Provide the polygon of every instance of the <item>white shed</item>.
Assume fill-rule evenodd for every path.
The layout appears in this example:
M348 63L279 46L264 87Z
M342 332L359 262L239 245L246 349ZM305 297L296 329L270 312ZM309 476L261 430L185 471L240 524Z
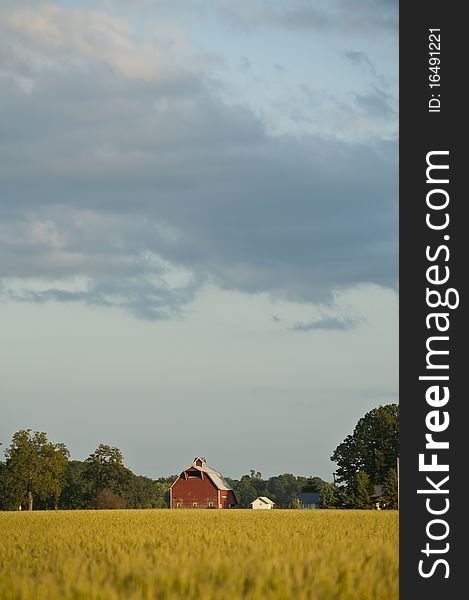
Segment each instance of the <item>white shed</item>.
M275 503L267 497L262 496L257 498L250 504L252 509L272 509Z

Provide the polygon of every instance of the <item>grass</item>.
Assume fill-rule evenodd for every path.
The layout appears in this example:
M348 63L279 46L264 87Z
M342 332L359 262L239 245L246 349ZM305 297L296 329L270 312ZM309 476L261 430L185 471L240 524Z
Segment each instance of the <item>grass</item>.
M209 600L222 598L260 600L393 600L398 598L398 517L395 511L276 510L270 511L228 510L116 510L112 511L77 511L0 513L0 599L5 600L112 600L116 599Z

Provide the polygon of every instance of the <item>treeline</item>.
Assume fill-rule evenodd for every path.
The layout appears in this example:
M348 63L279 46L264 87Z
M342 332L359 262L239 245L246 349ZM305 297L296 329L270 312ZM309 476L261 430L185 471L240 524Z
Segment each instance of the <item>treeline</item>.
M118 448L102 444L84 461L71 460L65 444L49 442L46 433L29 430L15 432L10 446L5 450L5 462L0 461L0 510L36 509L147 508L164 508L169 506L169 489L177 475L155 479L136 475L124 465L122 453ZM263 479L261 473L253 470L239 479L227 479L234 490L241 508L247 508L257 496L266 496L275 502L277 508L300 508L300 492L320 492L321 508L355 508L364 509L377 507L393 509L398 507L398 485L397 464L399 445L399 417L398 404L389 404L372 410L359 420L353 432L335 450L330 459L337 464L334 483L325 482L319 477L307 477L285 474Z
M249 508L251 502L259 496L266 496L274 502L277 508L299 508L299 501L298 497L301 492L321 492L326 482L318 477L312 477L296 476L292 474L284 474L271 477L267 479L263 479L261 473L251 470L249 475L243 475L240 480L236 480L229 478L226 479L233 489L238 500L240 508Z
M250 502L260 495L266 496L273 500L278 508L299 508L299 492L320 492L320 508L339 509L398 509L398 481L397 464L399 453L399 408L397 404L389 404L372 409L358 421L352 434L339 444L330 459L337 464L334 483L326 482L317 477L307 478L286 474L263 480L261 474L253 471L238 481L228 480L236 493L241 507L248 507Z
M60 509L169 508L169 488L178 475L155 479L136 475L124 465L122 452L118 448L102 444L84 461L70 460L70 454L65 445L50 442L45 432L34 432L28 429L15 433L10 446L5 452L5 462L0 462L0 510ZM279 508L294 508L301 491L320 491L325 482L316 476L310 478L285 474L264 479L260 472L253 471L248 475L243 475L239 480L226 478L234 490L241 508L247 508L258 495L266 495L274 501Z
M5 462L0 462L0 510L34 509L152 508L165 508L168 504L168 491L176 476L171 476L154 480L147 477L136 475L123 464L123 456L118 448L102 444L84 461L69 460L69 452L65 445L50 443L45 432L34 432L28 429L15 433L10 446L5 452Z

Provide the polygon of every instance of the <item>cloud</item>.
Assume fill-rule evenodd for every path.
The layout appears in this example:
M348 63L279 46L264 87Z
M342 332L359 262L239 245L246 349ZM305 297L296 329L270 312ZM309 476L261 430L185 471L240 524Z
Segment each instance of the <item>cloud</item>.
M352 64L356 66L360 66L364 65L372 74L375 74L375 68L368 56L366 52L360 51L355 51L351 50L345 52L345 56Z
M3 295L12 300L42 304L49 301L70 302L79 302L94 306L122 309L137 318L151 320L162 320L178 318L182 316L184 307L194 299L193 289L188 285L180 289L172 289L167 286L164 281L157 283L139 275L121 280L111 277L103 277L87 286L84 291L70 291L66 289L49 288L38 291L29 289L23 290L13 289L3 286Z
M296 322L290 329L293 331L309 332L314 330L335 331L347 331L356 328L360 323L360 321L350 319L330 317L323 318L316 321L304 322Z
M288 70L282 65L277 63L273 65L276 70L280 72L285 72Z
M52 299L120 307L143 319L178 317L200 288L209 281L224 289L253 293L263 292L304 302L323 302L332 298L333 291L368 282L387 287L395 286L397 278L397 143L353 144L317 135L298 137L269 135L262 119L249 108L224 100L210 68L180 62L178 54L155 36L152 42L136 39L126 24L103 13L67 12L49 5L36 10L22 8L3 19L2 41L8 49L1 64L3 82L1 94L4 127L0 149L0 180L3 192L0 204L0 265L4 278L4 295L38 303ZM384 114L388 99L377 92L355 98L360 109ZM80 289L69 289L66 281L82 280ZM43 282L33 288L31 280Z
M396 117L397 115L394 105L395 101L393 97L384 90L374 87L369 93L356 95L355 99L357 104L363 111L367 115L371 117L376 117L386 119L391 119Z
M266 26L282 28L295 31L343 31L368 35L375 35L383 30L396 30L398 23L398 0L332 0L325 2L312 3L306 0L293 0L282 2L272 2L268 0L225 0L220 7L221 14L239 28L248 29L254 27Z
M270 21L274 24L284 27L288 29L299 30L322 29L331 25L331 17L327 13L309 5L301 3L296 6L286 8L277 12L272 12L270 16Z

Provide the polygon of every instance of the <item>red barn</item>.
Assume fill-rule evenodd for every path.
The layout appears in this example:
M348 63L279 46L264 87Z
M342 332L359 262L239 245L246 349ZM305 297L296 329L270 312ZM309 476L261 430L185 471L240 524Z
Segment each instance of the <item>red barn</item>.
M172 485L170 489L170 508L229 508L237 505L237 501L233 490L220 473L207 466L205 458L196 457L191 467L185 469L179 476Z

